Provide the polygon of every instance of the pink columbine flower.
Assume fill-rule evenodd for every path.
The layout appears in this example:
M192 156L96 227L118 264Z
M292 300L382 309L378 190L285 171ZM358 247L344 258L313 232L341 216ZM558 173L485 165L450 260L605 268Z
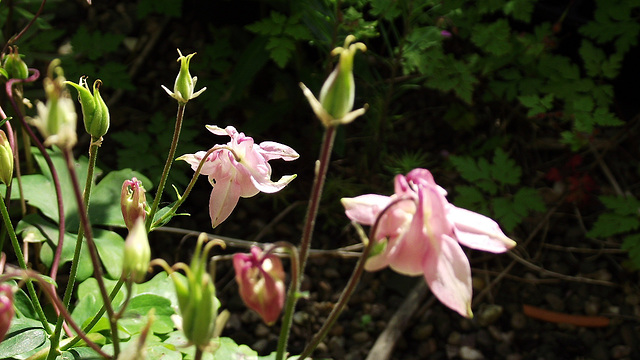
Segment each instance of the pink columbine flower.
M471 304L472 290L470 264L460 245L495 253L502 253L515 246L515 242L506 236L495 221L483 215L456 207L445 199L446 191L436 184L431 173L425 169L414 169L405 176L397 175L395 179L395 194L391 196L369 194L351 198L343 198L342 202L350 219L364 225L373 225L380 215L379 223L372 241L376 241L376 245L365 265L365 270L374 271L390 266L395 271L409 276L423 275L435 296L445 305L466 317L472 317Z
M0 341L1 343L9 329L14 315L13 300L13 293L12 289L10 285L5 283L6 284L0 284Z
M240 133L232 126L228 126L224 129L213 125L206 125L207 129L217 135L226 135L232 138L226 145L214 145L214 150L207 158L201 170L200 175L207 175L213 188L210 198L210 204L209 208L212 224L214 228L225 220L235 207L240 197L252 197L259 192L272 193L279 191L294 179L296 175L283 176L276 182L270 181L272 170L268 162L273 159L294 160L299 157L298 153L288 146L274 142L266 141L255 145L253 138L245 136L244 133ZM206 154L205 150L192 154L187 154L177 158L188 162L194 171L198 168L200 162Z
M253 246L250 254L236 253L233 258L233 263L241 297L247 306L258 313L266 324L271 325L278 319L284 304L285 297L284 272L280 258L272 254L265 255L259 247Z
M142 184L142 182L135 177L130 180L124 180L121 191L121 210L127 229L131 231L138 218L142 218L143 222L146 218L146 201L145 190Z

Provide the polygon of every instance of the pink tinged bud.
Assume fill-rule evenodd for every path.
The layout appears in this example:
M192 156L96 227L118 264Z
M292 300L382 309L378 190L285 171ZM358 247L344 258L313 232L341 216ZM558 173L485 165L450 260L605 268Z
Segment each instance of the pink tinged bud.
M7 284L0 284L0 342L3 340L9 329L14 315L13 298L13 292L11 286Z
M144 187L142 186L142 182L133 177L131 180L125 180L122 187L121 196L121 209L126 226L130 231L138 218L146 219L146 199Z
M380 217L376 231L374 248L365 265L365 270L374 271L382 269L388 266L400 273L408 275L423 275L431 290L442 303L466 317L472 317L471 304L472 291L471 284L471 274L469 262L460 245L464 245L475 249L497 253L505 252L517 244L503 233L496 222L489 218L471 211L455 207L445 199L446 191L436 184L430 172L424 169L415 169L405 176L399 174L395 179L395 194L390 197L372 194L351 198L341 199L348 217L352 220L364 225L372 225Z
M4 131L0 129L0 181L7 185L9 185L11 181L13 173L14 160L13 153L11 146Z
M240 295L246 305L258 313L266 324L270 325L274 323L279 317L283 307L285 298L284 272L280 258L272 254L264 255L262 251L259 247L253 246L250 254L244 254L238 253L234 255L233 262L236 275L236 281L239 287Z

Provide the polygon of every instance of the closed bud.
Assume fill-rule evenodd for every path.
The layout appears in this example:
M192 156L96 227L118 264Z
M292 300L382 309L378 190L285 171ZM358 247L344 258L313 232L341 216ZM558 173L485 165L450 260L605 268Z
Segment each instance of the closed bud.
M123 183L121 193L121 209L126 227L131 230L137 219L142 218L143 222L146 218L146 200L145 191L141 181L134 177L130 180L125 180Z
M264 255L262 251L259 247L253 246L250 254L238 253L234 255L233 262L236 275L236 279L241 297L246 305L258 313L266 324L270 325L274 323L279 317L284 304L285 297L284 272L281 259L273 254Z
M143 218L138 218L129 233L125 241L122 278L125 279L129 278L136 283L141 283L144 279L147 273L149 267L151 252L147 234Z
M14 315L13 298L13 291L10 285L5 283L6 284L0 284L0 341L1 343L9 329Z
M3 67L5 70L9 79L25 79L29 76L29 72L28 67L21 57L18 51L18 47L9 47L9 53L4 60Z
M189 100L197 97L206 90L206 87L196 92L195 93L195 88L197 81L197 77L191 77L189 67L191 58L197 53L192 53L184 57L178 48L179 57L177 61L180 62L180 68L179 73L175 80L173 92L164 86L161 87L172 97L178 101L180 105L185 105Z
M199 236L193 259L189 267L185 269L186 278L177 273L171 274L175 286L182 323L183 333L190 343L201 349L209 345L214 336L216 328L216 320L220 303L216 296L213 280L206 269L208 254L210 247L218 243L210 243L203 247L207 237L204 233Z
M333 55L341 55L338 63L321 88L320 97L318 101L313 94L304 84L300 84L303 91L316 115L326 127L335 126L341 124L346 124L365 113L365 108L352 111L355 97L355 85L353 73L353 62L354 56L357 50L366 51L366 46L361 42L352 43L355 39L354 35L350 35L345 38L344 47L336 47L332 52Z
M90 134L92 138L99 139L108 132L110 122L110 116L108 107L102 98L100 94L99 88L102 83L100 80L96 80L93 84L93 92L92 94L87 83L86 77L81 77L78 84L67 81L65 83L74 87L78 92L83 115L83 119L86 132Z
M0 179L4 184L9 185L11 181L13 173L14 159L12 149L4 131L0 129Z

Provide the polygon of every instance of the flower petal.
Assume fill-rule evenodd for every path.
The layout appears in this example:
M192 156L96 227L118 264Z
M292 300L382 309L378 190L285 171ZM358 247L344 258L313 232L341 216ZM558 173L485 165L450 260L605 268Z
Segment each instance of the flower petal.
M470 248L495 253L502 253L516 246L516 242L506 236L495 221L483 215L464 209L449 205L447 211L450 221L454 223L455 232L458 242Z
M276 142L268 141L259 143L260 152L266 161L273 159L282 159L286 161L291 161L296 159L300 156L297 152L290 147Z
M342 198L341 202L345 209L346 216L351 220L363 225L373 225L379 213L391 202L391 198L388 196L373 194L367 194L352 198Z
M235 176L229 176L216 179L216 182L211 193L209 209L213 228L214 228L221 223L228 217L235 207L240 197L240 187L233 181Z
M432 292L443 304L462 315L469 318L473 316L471 309L472 287L470 266L467 258L459 244L452 238L446 235L442 237L440 251L432 251L427 254L424 263L424 276Z

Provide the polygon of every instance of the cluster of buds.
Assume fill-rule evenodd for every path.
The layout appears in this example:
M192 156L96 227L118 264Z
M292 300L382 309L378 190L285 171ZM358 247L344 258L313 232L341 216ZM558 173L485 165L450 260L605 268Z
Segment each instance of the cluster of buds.
M39 101L37 104L38 116L30 119L31 123L38 128L45 140L44 144L47 146L55 145L63 149L70 149L76 144L77 140L76 128L77 116L74 104L64 86L65 80L62 69L59 65L60 61L56 59L51 62L48 72L48 76L43 80L45 92L47 99L46 105Z
M215 245L225 246L223 242L214 240L205 244L208 238L206 234L201 233L198 239L195 251L190 266L182 264L187 278L176 272L170 273L175 286L182 323L181 327L186 338L199 349L204 349L209 345L216 332L216 321L220 304L216 296L214 284L210 274L206 271L206 267L210 249Z
M110 123L110 116L108 107L102 98L100 94L99 88L102 83L101 80L96 80L93 84L93 95L91 92L87 83L86 77L82 76L80 79L78 84L67 81L65 83L74 87L78 92L82 110L85 129L88 134L90 134L93 139L100 139L108 130Z
M174 90L172 91L163 85L162 88L173 98L177 100L179 104L184 105L191 99L198 97L201 93L205 91L206 87L203 88L196 92L195 93L195 88L197 81L197 77L191 77L189 70L190 60L197 53L192 53L184 57L178 48L179 57L177 61L180 62L180 69L174 84Z
M234 254L233 263L236 275L236 281L239 287L239 292L245 304L258 313L266 324L271 325L278 319L284 305L285 295L285 286L284 281L285 275L280 258L271 253L264 253L258 246L252 246L250 254L244 254L240 253Z

